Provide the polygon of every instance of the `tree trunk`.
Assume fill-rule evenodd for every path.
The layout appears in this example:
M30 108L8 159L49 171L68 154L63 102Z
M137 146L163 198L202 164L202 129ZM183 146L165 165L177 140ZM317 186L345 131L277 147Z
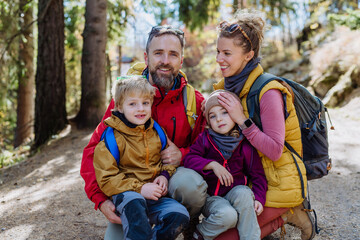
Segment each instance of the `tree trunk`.
M20 64L19 71L19 83L17 95L17 126L15 132L14 147L21 145L24 141L30 137L33 131L34 119L34 96L33 98L34 90L34 64L33 60L34 54L33 31L33 25L29 25L31 22L33 18L32 13L33 15L32 7L30 7L25 10L26 5L28 4L28 0L20 0L20 4L19 25L21 29L26 28L24 27L28 25L30 26L23 31L23 37L19 37L19 60Z
M76 118L76 121L79 128L94 128L101 120L106 108L106 55L105 55L107 36L106 18L107 4L107 0L86 0L85 21L85 26L83 34L84 42L83 41L82 62L81 84L82 92L80 110Z
M57 133L65 127L67 123L65 100L66 87L65 76L64 49L64 13L63 0L39 0L38 5L38 14L39 18L38 27L38 50L37 63L36 80L35 119L35 147L39 146L47 141L53 135Z

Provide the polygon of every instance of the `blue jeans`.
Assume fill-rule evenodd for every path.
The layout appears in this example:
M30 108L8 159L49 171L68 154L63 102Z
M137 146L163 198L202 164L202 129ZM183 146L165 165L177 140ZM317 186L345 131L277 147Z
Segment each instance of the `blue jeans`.
M140 239L148 240L155 239L175 239L187 226L189 222L189 215L185 207L176 201L170 198L163 197L156 201L152 200L146 199L139 193L131 191L127 191L113 196L113 201L122 221L123 230L125 239L131 239L135 240Z
M191 217L198 217L203 206L205 204L207 188L207 184L202 177L202 176L195 171L194 170L182 167L178 167L176 172L170 179L168 187L169 191L168 195L172 198L176 200L185 206L189 212ZM109 222L105 233L104 240L121 240L125 239L122 225L114 224Z

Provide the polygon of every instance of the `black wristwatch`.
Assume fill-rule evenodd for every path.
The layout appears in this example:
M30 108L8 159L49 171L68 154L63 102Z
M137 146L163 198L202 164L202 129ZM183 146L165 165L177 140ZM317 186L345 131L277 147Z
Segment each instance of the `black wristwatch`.
M243 124L239 126L241 130L243 130L251 126L253 122L250 118L249 118L245 120Z

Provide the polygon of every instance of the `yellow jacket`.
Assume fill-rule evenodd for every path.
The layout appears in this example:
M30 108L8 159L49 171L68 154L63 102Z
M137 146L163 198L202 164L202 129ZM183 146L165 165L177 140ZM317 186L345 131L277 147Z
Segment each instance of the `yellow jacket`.
M119 167L116 161L105 145L104 141L99 142L94 151L94 167L97 181L100 188L108 197L126 191L135 191L140 193L142 186L146 183L151 182L163 171L167 171L171 177L176 170L175 166L168 165L164 167L160 159L161 143L157 132L153 127L153 120L151 119L150 126L145 129L145 125L139 125L134 128L129 127L117 117L113 115L105 120L105 124L114 128L114 134L120 153Z
M304 192L306 197L307 178L306 180L306 169L301 159L299 158L284 146L283 152L280 158L276 161L271 160L259 151L267 180L268 182L268 190L266 196L266 201L265 206L269 207L284 208L294 207L300 205L303 201L301 182L299 174L294 160L295 158L301 172L304 184ZM272 89L277 89L286 94L286 104L289 115L285 122L285 141L289 143L298 153L302 153L301 133L298 120L292 98L291 94L287 88L279 82L275 81L271 81L263 88L260 94L260 99L267 90ZM244 110L244 114L249 117L246 101L246 99L252 85L259 75L263 73L262 67L259 64L250 74L239 96ZM224 79L214 85L214 89L224 89Z

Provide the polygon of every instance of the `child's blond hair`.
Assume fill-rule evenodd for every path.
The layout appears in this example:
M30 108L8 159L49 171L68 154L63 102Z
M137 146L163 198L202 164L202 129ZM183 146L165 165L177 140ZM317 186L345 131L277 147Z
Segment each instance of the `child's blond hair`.
M112 88L112 95L115 103L115 107L117 108L122 107L123 104L126 98L131 95L135 94L139 94L143 97L147 98L148 96L151 100L151 105L153 102L153 98L155 95L156 88L152 86L151 85L144 76L140 75L132 75L128 76L125 76L119 77L115 83Z

